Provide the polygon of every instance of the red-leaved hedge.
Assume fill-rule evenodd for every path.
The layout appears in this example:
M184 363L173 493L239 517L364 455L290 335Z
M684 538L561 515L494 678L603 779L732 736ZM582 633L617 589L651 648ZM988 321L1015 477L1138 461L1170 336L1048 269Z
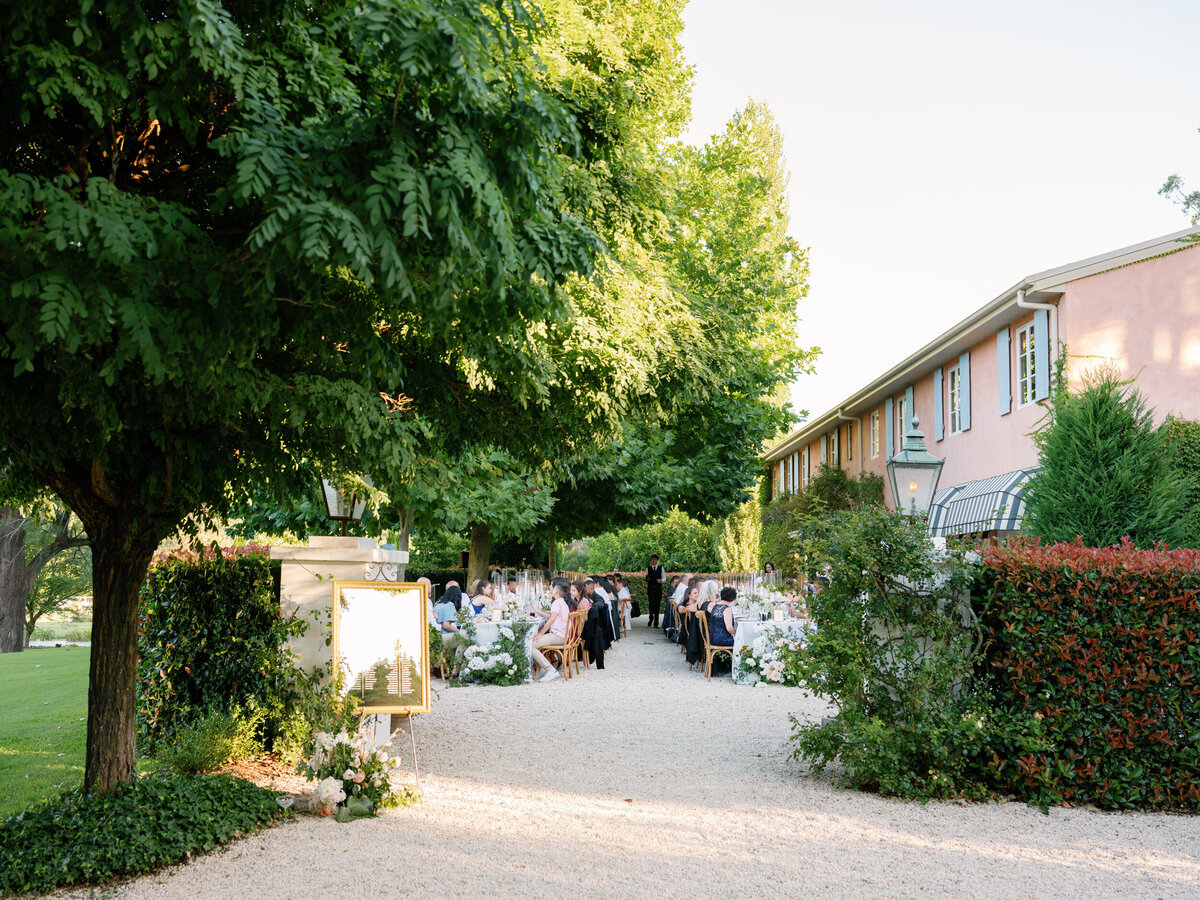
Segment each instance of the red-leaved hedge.
M1075 544L1020 543L985 551L983 618L992 638L987 655L993 709L1000 736L990 766L999 786L1041 805L1058 802L1090 803L1109 808L1200 808L1200 550L1137 550L1127 542L1118 547L1097 549Z

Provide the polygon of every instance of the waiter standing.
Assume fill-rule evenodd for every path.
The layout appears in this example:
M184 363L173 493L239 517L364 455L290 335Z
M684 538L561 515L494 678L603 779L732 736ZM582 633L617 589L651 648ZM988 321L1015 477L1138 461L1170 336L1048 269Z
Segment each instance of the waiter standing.
M659 556L653 553L650 558L646 576L647 596L649 607L649 618L648 627L653 628L658 627L660 609L662 597L662 588L665 575L664 568L658 564Z

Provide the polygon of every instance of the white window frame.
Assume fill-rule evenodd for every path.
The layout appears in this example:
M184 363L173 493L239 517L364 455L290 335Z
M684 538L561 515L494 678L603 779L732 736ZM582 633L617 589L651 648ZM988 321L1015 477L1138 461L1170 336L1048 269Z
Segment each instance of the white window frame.
M878 458L880 454L880 414L877 409L870 414L870 451L872 460Z
M896 418L896 427L898 431L898 436L894 445L897 449L897 453L903 449L907 433L908 423L911 419L911 415L906 407L906 398L902 395L895 400Z
M1016 350L1016 358L1017 404L1018 408L1028 406L1036 402L1036 355L1034 322L1031 321L1017 330L1014 343Z
M948 389L947 419L948 429L951 435L962 433L962 393L961 389L962 379L961 369L958 364L949 369L947 377Z

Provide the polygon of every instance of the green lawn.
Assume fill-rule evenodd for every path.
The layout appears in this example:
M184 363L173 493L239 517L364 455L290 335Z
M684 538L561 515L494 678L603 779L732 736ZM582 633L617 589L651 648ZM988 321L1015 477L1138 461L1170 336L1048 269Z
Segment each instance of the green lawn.
M85 646L46 649L32 649L10 654L0 654L0 787L0 820L82 782L84 772L89 651Z

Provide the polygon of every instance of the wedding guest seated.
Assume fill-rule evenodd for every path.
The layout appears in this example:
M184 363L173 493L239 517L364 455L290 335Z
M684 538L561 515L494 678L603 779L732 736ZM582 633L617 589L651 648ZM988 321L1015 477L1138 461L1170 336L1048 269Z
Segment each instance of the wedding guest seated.
M721 588L716 579L712 578L708 578L703 581L701 585L696 608L703 612L708 612L712 604L718 600L720 594Z
M735 622L733 616L733 604L737 597L737 590L732 587L727 587L720 590L719 600L709 608L709 639L711 644L715 646L733 646L734 642Z
M626 631L631 626L632 610L632 604L631 593L627 581L623 575L614 572L615 586L617 590L617 615Z
M609 649L617 636L617 629L612 607L611 594L606 591L602 583L602 577L589 577L584 581L586 594L592 606L599 607L598 612L600 627L603 637L604 650Z
M572 611L581 611L586 612L590 610L592 603L587 594L585 583L580 581L575 581L570 586L570 600L569 604Z
M665 592L665 606L661 622L663 630L673 639L674 633L677 628L677 621L673 599L680 580L680 576L673 575Z
M435 618L440 630L446 633L456 633L460 631L457 622L457 613L461 607L462 599L461 591L457 585L453 585L447 588L434 607Z
M569 607L564 598L562 586L552 583L550 590L551 601L549 617L541 626L532 640L532 657L538 668L537 681L548 681L558 677L559 673L549 660L540 650L540 646L564 644L566 639Z
M453 677L457 675L465 655L466 649L471 643L466 635L462 634L457 622L457 615L462 603L461 591L457 585L450 585L434 607L435 616L447 654L447 659L452 660L449 674Z
M472 587L470 601L473 615L477 616L483 613L486 608L493 605L493 587L489 580L478 578Z

